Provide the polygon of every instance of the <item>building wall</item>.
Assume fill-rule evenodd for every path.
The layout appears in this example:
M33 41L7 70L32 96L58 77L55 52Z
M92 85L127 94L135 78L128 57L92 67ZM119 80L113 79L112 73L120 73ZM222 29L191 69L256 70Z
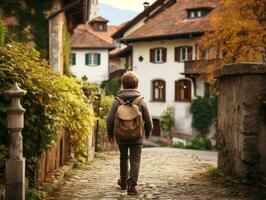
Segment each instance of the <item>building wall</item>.
M89 21L98 16L99 16L99 3L98 1L100 0L90 0L90 5L91 3L90 7L89 16Z
M189 45L193 46L193 40L168 40L170 41L147 42L137 43L133 45L133 71L137 73L139 77L140 81L139 89L147 102L149 109L153 118L158 118L168 106L174 107L175 111L175 124L177 131L188 133L192 133L191 122L191 115L189 109L191 103L183 102L175 102L175 81L180 79L184 79L186 77L180 73L184 73L184 63L179 62L175 62L174 51L177 46ZM152 102L152 79L161 79L166 81L166 102ZM163 47L167 48L167 62L162 64L155 64L150 62L150 48L155 48L158 47ZM145 59L141 62L137 59L141 56ZM194 89L192 83L192 98L194 98Z
M80 78L85 75L87 78L88 76L88 80L95 83L100 83L104 80L107 80L108 78L109 55L109 51L107 50L71 50L73 51L71 52L76 54L76 64L75 66L71 66L71 70L73 74L79 78ZM85 63L85 54L87 53L100 53L101 55L101 65L95 66L86 66Z

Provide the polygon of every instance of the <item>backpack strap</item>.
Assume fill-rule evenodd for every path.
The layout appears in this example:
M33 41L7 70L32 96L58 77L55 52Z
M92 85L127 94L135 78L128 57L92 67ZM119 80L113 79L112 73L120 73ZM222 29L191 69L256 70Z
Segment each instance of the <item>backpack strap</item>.
M140 96L136 98L135 99L132 103L138 106L139 108L141 106L141 102L144 98L141 96Z
M116 97L116 98L120 104L121 105L125 105L126 103L122 98L118 97Z

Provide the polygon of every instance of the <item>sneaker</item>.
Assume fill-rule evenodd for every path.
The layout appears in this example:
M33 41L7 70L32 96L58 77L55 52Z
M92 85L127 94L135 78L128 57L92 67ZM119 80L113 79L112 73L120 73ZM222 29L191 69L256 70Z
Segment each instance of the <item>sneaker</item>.
M135 186L129 184L127 190L127 194L130 195L137 195L137 191Z
M120 179L122 178L118 179L118 181L117 182L121 189L122 190L126 190L127 186L127 182L126 179Z

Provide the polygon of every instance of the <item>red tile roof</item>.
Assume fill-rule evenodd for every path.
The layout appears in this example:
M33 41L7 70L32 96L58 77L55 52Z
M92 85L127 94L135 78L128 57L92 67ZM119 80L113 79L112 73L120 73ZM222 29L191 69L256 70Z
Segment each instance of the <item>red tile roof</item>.
M91 25L89 24L79 24L74 31L74 33L72 36L71 43L71 47L76 49L81 48L85 48L90 49L95 48L110 49L114 49L115 47L113 44L113 40L111 36L114 32L118 30L118 26L108 26L106 32L101 32L95 31Z
M147 18L148 17L150 17L150 15L154 15L155 13L157 14L161 12L163 10L157 8L163 7L167 7L172 4L176 2L176 0L158 0L154 2L154 3L144 10L131 20L121 25L121 26L118 31L117 31L111 36L114 38L121 38L125 32L127 32L129 29L140 21Z
M86 30L82 30L80 31L75 33L72 37L71 44L71 48L74 49L114 49L114 46L100 38L96 36L90 32Z
M192 33L201 33L206 31L210 29L210 14L204 17L195 19L187 19L187 9L204 8L216 8L219 4L220 0L179 0L174 4L170 7L166 9L153 18L147 21L144 25L128 36L122 39L125 41L131 42L147 38L158 38L162 36L172 36L185 34Z

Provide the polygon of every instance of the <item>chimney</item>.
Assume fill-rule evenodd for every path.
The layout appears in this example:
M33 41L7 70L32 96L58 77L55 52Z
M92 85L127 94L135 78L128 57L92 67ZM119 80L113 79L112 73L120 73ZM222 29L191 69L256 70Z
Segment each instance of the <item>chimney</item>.
M144 7L144 11L145 10L150 6L149 2L145 2L143 3Z

